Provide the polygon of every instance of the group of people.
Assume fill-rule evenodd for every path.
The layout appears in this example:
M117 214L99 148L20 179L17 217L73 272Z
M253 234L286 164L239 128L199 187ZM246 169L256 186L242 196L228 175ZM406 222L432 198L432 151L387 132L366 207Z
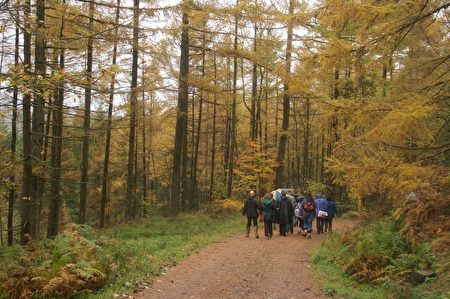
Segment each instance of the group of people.
M261 201L256 197L255 191L249 191L249 196L245 201L242 214L247 217L246 237L249 237L252 224L254 228L255 237L259 239L258 228L258 222L264 222L264 234L266 239L272 238L273 234L274 226L279 225L279 232L280 236L287 236L288 233L294 233L294 226L298 225L300 230L298 233L307 238L311 238L313 222L315 218L316 224L317 235L328 231L332 231L333 218L337 215L337 210L335 202L329 197L323 197L319 192L314 200L311 194L306 192L304 196L288 194L286 190L282 190L280 198L276 199L271 193L266 194Z

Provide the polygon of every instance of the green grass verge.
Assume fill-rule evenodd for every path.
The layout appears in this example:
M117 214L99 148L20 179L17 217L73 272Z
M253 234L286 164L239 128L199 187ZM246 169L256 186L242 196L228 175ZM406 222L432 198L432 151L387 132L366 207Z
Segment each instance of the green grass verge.
M386 298L386 294L384 289L380 287L375 287L368 284L360 284L344 273L343 273L335 262L335 251L328 247L322 245L311 251L314 268L320 279L320 286L330 298L338 298L359 299L363 298L372 299L379 299Z
M94 293L88 294L81 294L78 298L112 298L114 294L121 294L129 292L135 287L136 283L148 281L153 276L160 274L165 266L169 266L177 264L188 256L196 252L200 249L210 244L232 236L242 229L242 218L239 214L218 218L214 218L201 213L190 215L184 215L173 218L156 217L143 222L117 227L104 231L96 236L88 236L88 238L97 238L102 247L111 257L114 263L115 270L108 282L103 288Z
M311 256L314 267L320 278L322 288L329 297L338 298L370 298L376 299L380 298L411 299L428 298L432 299L443 298L450 298L449 286L450 279L447 274L450 266L447 252L442 252L438 255L434 256L431 249L433 241L422 242L414 245L401 235L399 231L401 226L399 221L389 218L370 224L366 224L347 232L341 234L335 233L331 235L319 246L312 251ZM437 277L428 280L416 287L400 281L404 274L421 269L432 269L437 273Z

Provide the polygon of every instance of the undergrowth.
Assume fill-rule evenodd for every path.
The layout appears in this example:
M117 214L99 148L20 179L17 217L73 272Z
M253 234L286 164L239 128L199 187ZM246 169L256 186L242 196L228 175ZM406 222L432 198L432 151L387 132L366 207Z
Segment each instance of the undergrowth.
M411 242L401 231L404 226L403 221L390 218L371 224L367 221L363 223L356 229L338 234L330 235L321 247L317 248L313 253L313 262L318 272L324 276L323 288L331 295L341 298L443 298L446 294L448 285L447 270L443 269L434 256L431 242ZM402 282L403 278L413 270L434 269L439 277L443 277L436 288L432 279L417 287Z
M242 219L238 213L229 213L222 217L218 214L212 215L200 212L196 214L183 215L173 218L156 216L145 221L119 226L102 231L96 231L86 226L71 226L53 240L40 241L25 247L19 246L0 248L0 298L109 298L128 293L150 278L159 274L205 246L228 237L241 229ZM230 203L226 203L224 209L229 209Z
M53 240L42 241L33 243L25 247L16 246L7 248L2 248L0 252L0 298L69 298L82 291L99 288L106 282L110 269L111 260L108 254L98 245L82 236L83 227L73 225L68 227L65 232L59 235Z

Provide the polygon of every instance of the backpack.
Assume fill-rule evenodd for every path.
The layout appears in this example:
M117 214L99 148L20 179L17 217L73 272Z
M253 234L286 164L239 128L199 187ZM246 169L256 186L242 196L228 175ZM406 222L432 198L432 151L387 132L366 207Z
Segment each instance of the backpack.
M310 213L314 211L314 202L306 202L303 204L303 208L306 212Z

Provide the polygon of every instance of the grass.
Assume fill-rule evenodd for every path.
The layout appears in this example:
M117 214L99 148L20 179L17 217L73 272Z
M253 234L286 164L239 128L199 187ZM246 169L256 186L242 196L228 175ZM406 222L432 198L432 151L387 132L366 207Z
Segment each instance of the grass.
M231 215L220 218L214 218L201 213L191 215L184 215L174 218L156 217L144 222L118 227L104 231L97 236L91 236L97 238L98 242L103 243L102 248L110 254L113 261L115 270L108 282L103 288L94 293L80 295L79 298L112 298L114 294L121 294L130 292L140 282L148 281L152 277L159 275L165 267L175 265L200 249L212 243L228 238L242 229L242 218L237 215Z
M449 298L449 279L446 274L448 269L448 264L436 260L431 251L429 242L423 242L413 246L399 232L401 226L399 222L388 218L375 223L363 225L352 232L330 235L326 241L311 252L314 267L321 279L321 288L332 298L368 298L372 299L385 298L407 299L424 298ZM418 269L434 269L439 277L431 279L416 287L399 282L404 274Z
M372 286L369 284L363 284L359 283L341 271L334 259L335 252L330 247L321 246L312 251L312 258L315 270L318 274L320 278L320 286L330 297L339 298L358 299L362 298L373 299L379 299L386 298L385 290L381 288Z

